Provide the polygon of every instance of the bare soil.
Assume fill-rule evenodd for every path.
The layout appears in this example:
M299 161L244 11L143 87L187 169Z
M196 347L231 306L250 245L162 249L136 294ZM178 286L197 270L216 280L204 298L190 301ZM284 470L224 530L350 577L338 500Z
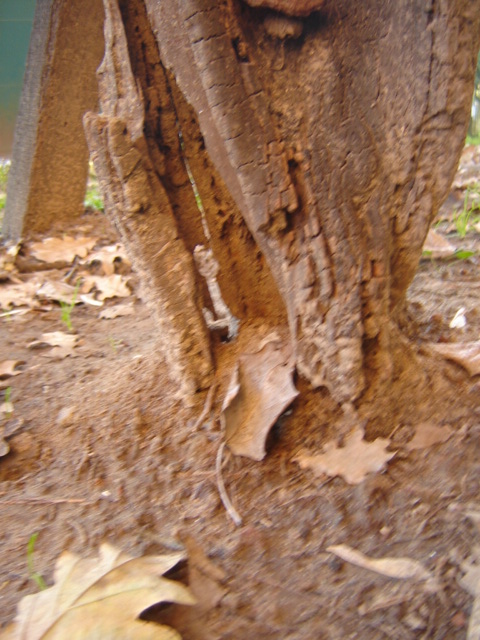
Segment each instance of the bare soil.
M64 550L93 556L104 539L132 554L163 553L186 546L190 563L179 571L199 599L196 607L166 607L154 614L175 626L186 640L258 638L273 639L466 639L473 597L458 583L480 540L480 381L458 365L430 352L427 344L478 340L480 329L480 260L478 253L468 259L423 259L409 294L409 312L402 324L417 366L395 372L395 396L371 398L359 415L368 420L366 437L389 433L396 455L381 474L371 475L359 486L349 486L342 478L315 477L292 460L301 448L317 451L334 436L340 413L326 391L311 392L300 379L296 386L303 392L272 430L265 461L258 463L224 454L223 476L229 496L241 516L243 525L236 527L220 501L214 462L223 436L217 418L227 380L219 380L212 408L200 425L194 428L207 396L203 393L192 407L182 406L159 354L155 326L149 310L138 297L140 289L134 274L130 274L135 315L100 320L98 307L79 304L70 315L79 343L72 356L61 359L48 358L48 350L27 348L46 331L64 331L59 306L51 304L24 314L0 318L0 360L23 360L20 374L8 379L14 412L3 419L9 445L11 453L0 459L0 516L1 520L0 624L11 620L21 597L38 589L27 568L27 544L33 533L39 532L34 555L35 569L51 584L56 557ZM326 549L344 543L372 557L405 557L420 561L437 579L437 588L431 590L421 581L393 579L341 560ZM464 189L455 189L440 214L438 230L457 247L479 252L480 233L472 228L462 240L453 225L454 211L462 207ZM88 212L75 227L51 232L97 236L99 247L117 239L102 214ZM412 452L405 448L421 421L452 428L454 433L448 441ZM480 153L468 148L463 156L462 177L480 178ZM21 279L29 276L28 246L17 262ZM466 327L450 328L450 322L460 307L465 307ZM223 357L233 363L241 345L225 344Z

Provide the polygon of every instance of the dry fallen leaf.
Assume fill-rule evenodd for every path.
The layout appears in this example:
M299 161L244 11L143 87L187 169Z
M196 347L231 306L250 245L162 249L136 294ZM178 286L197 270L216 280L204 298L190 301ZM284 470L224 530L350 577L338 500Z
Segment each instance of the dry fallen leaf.
M114 263L117 258L128 265L131 265L126 254L124 248L121 244L116 244L114 245L106 246L90 254L84 262L85 263L90 264L96 262L100 262L102 266L103 271L106 276L114 274L115 270Z
M66 347L73 348L76 344L78 340L78 336L77 335L65 333L61 331L51 332L43 333L41 337L43 342L49 345L54 346Z
M47 238L40 242L35 242L30 245L30 252L37 259L47 263L64 262L71 263L77 255L80 258L85 258L90 250L95 246L97 239L84 237L74 238L65 235L63 238Z
M377 559L368 557L359 551L344 544L328 546L327 551L331 552L344 560L362 568L367 569L391 578L400 579L411 579L419 581L427 580L432 582L434 577L420 562L407 558L400 558L386 557Z
M7 310L14 306L16 307L23 306L33 307L38 306L38 302L35 299L36 292L39 284L35 281L28 281L21 284L13 284L0 286L0 307L5 310Z
M461 567L465 574L459 581L460 585L474 597L467 633L467 640L478 640L480 637L480 554L480 548L476 547L472 557L468 562L464 562Z
M0 381L9 377L18 375L22 372L16 369L16 368L24 363L24 361L16 360L8 360L0 362Z
M248 457L254 460L262 460L265 455L265 443L270 429L281 414L291 403L298 393L293 384L292 379L293 368L288 351L279 347L278 342L269 342L257 353L241 356L223 404L222 410L225 420L225 430L226 442L234 454Z
M46 355L49 357L57 359L62 359L68 356L74 355L74 349L78 341L78 336L74 334L69 334L59 331L51 332L43 333L40 340L34 341L29 344L27 348L34 349L40 349L50 346L54 347Z
M183 559L182 554L133 558L108 544L102 544L99 558L82 559L68 552L61 554L56 565L53 586L36 594L24 597L19 604L15 622L0 635L1 640L19 640L24 637L33 640L116 640L129 637L133 640L176 640L180 638L179 634L169 627L141 621L138 617L142 611L155 604L163 602L186 604L195 604L194 599L187 587L181 583L161 577Z
M381 471L386 463L394 456L396 452L387 452L386 449L392 441L388 439L378 438L372 442L368 442L363 439L364 430L358 426L345 439L345 446L339 448L335 441L327 442L323 448L325 453L310 455L304 451L299 453L294 459L302 469L311 469L316 477L325 474L329 476L341 476L348 484L360 484L368 474Z
M119 304L112 307L108 307L101 310L99 314L99 318L104 319L112 319L118 317L130 315L134 315L134 309L133 305L129 304Z
M76 288L64 282L56 280L50 280L43 283L36 292L37 298L63 302L67 304L79 304L81 301L77 299L76 292L77 294Z
M431 228L428 232L423 248L423 253L428 253L428 257L439 258L445 258L453 256L457 248L450 243L441 235L432 229Z
M114 274L107 276L90 276L86 277L82 289L85 292L89 292L94 286L98 293L98 300L104 300L107 298L120 297L127 297L131 295L131 291L127 285L126 281L120 274Z
M472 376L480 374L480 341L457 343L429 343L428 347L434 351L442 355L447 359L454 361L465 369Z
M435 444L445 442L453 435L453 431L448 427L441 427L428 423L421 423L416 428L414 437L405 446L405 448L410 451L429 447Z

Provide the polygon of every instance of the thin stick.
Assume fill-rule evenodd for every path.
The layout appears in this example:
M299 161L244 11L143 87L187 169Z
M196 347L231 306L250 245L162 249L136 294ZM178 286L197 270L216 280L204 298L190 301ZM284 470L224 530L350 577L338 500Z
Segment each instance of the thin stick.
M222 442L219 447L216 457L216 472L217 486L221 500L228 514L237 527L242 524L242 519L233 506L227 494L222 475L222 460L225 442Z
M216 383L214 382L210 388L207 395L203 409L201 413L195 422L193 426L193 431L197 431L211 409L213 400L214 392L216 388Z
M74 503L77 504L93 504L93 502L82 499L54 499L39 497L34 497L30 498L27 498L15 500L0 500L0 506L5 505L12 505L33 503L50 504Z

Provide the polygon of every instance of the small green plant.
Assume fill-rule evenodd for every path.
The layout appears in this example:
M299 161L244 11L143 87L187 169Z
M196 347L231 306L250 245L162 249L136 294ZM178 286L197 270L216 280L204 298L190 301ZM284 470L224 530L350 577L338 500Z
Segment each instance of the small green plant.
M90 160L89 165L89 172L86 191L84 202L85 207L91 208L95 209L99 211L104 211L104 206L103 199L99 191L98 182L92 162Z
M119 348L121 345L121 341L117 339L112 336L108 336L108 341L115 354L117 353Z
M97 183L93 183L88 185L85 197L84 203L85 207L89 207L95 209L99 211L104 211L104 206L103 199L99 192Z
M39 573L35 571L34 564L34 551L35 543L38 537L38 532L36 532L30 536L27 548L27 561L29 576L37 585L40 590L48 589L44 579Z
M0 218L2 217L5 206L6 200L6 189L10 167L10 161L7 161L0 159Z
M4 404L7 408L10 404L13 409L13 407L11 400L12 388L11 386L10 386L5 389L4 398ZM7 410L5 413L5 417L8 421L12 416L12 410Z
M480 219L480 189L479 185L475 185L475 186L467 188L465 195L462 209L454 215L454 221L457 233L460 238L464 238L471 227L478 223ZM474 197L472 200L472 194Z
M67 303L63 301L60 301L61 313L61 321L65 324L69 331L73 331L73 325L71 319L71 315L72 311L75 306L78 292L80 285L80 281L78 281L75 287L72 297L71 302Z

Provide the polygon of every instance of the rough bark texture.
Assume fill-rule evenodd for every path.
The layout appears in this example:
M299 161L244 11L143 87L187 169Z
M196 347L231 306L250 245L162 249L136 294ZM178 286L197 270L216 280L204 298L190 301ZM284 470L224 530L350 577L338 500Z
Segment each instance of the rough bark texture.
M224 272L252 255L252 237L270 270L257 258L263 280L250 292L244 282L245 271L239 270L233 287L224 281L224 298L246 326L259 313L251 298L268 299L263 311L267 325L282 322L281 300L285 307L297 369L314 387L326 385L340 404L355 402L367 388L387 383L391 374L391 340L396 339L395 321L418 263L426 232L451 183L467 128L474 71L479 42L480 4L477 0L422 0L291 2L289 16L265 8L285 9L287 3L232 0L138 0L120 3L128 42L116 55L134 71L129 81L134 98L122 116L122 100L104 79L101 86L106 116L97 120L107 130L124 123L124 145L136 146L144 172L156 173L168 196L170 211L184 243L176 242L186 256L180 271L193 283L195 279L189 256L194 246L209 239L202 238L200 214L194 210L182 159L175 139L174 119L182 129L186 146L202 132L208 155L197 145L201 160L194 168L209 223L212 247ZM187 310L173 331L201 327L192 339L208 370L201 303ZM118 173L102 183L110 202L117 189L127 189L129 183ZM244 237L242 257L226 256L221 243L228 234L228 246L236 247L231 235ZM218 225L218 202L235 222L224 235ZM105 64L101 78L127 78ZM187 361L192 346L182 338L177 345ZM160 283L165 301L173 293L167 280ZM132 248L145 242L140 233L129 238ZM145 269L155 272L160 267L148 258ZM113 152L101 165L116 165ZM107 60L119 43L109 43ZM112 15L116 4L111 0L105 4ZM158 234L158 251L163 251L164 242ZM214 194L214 205L205 190Z
M15 130L11 172L9 177L6 206L2 232L5 237L16 240L21 236L44 232L50 229L56 221L67 220L82 214L88 167L88 153L82 126L82 118L85 111L96 108L98 100L95 72L103 55L103 8L101 0L38 0L28 56L23 90Z

